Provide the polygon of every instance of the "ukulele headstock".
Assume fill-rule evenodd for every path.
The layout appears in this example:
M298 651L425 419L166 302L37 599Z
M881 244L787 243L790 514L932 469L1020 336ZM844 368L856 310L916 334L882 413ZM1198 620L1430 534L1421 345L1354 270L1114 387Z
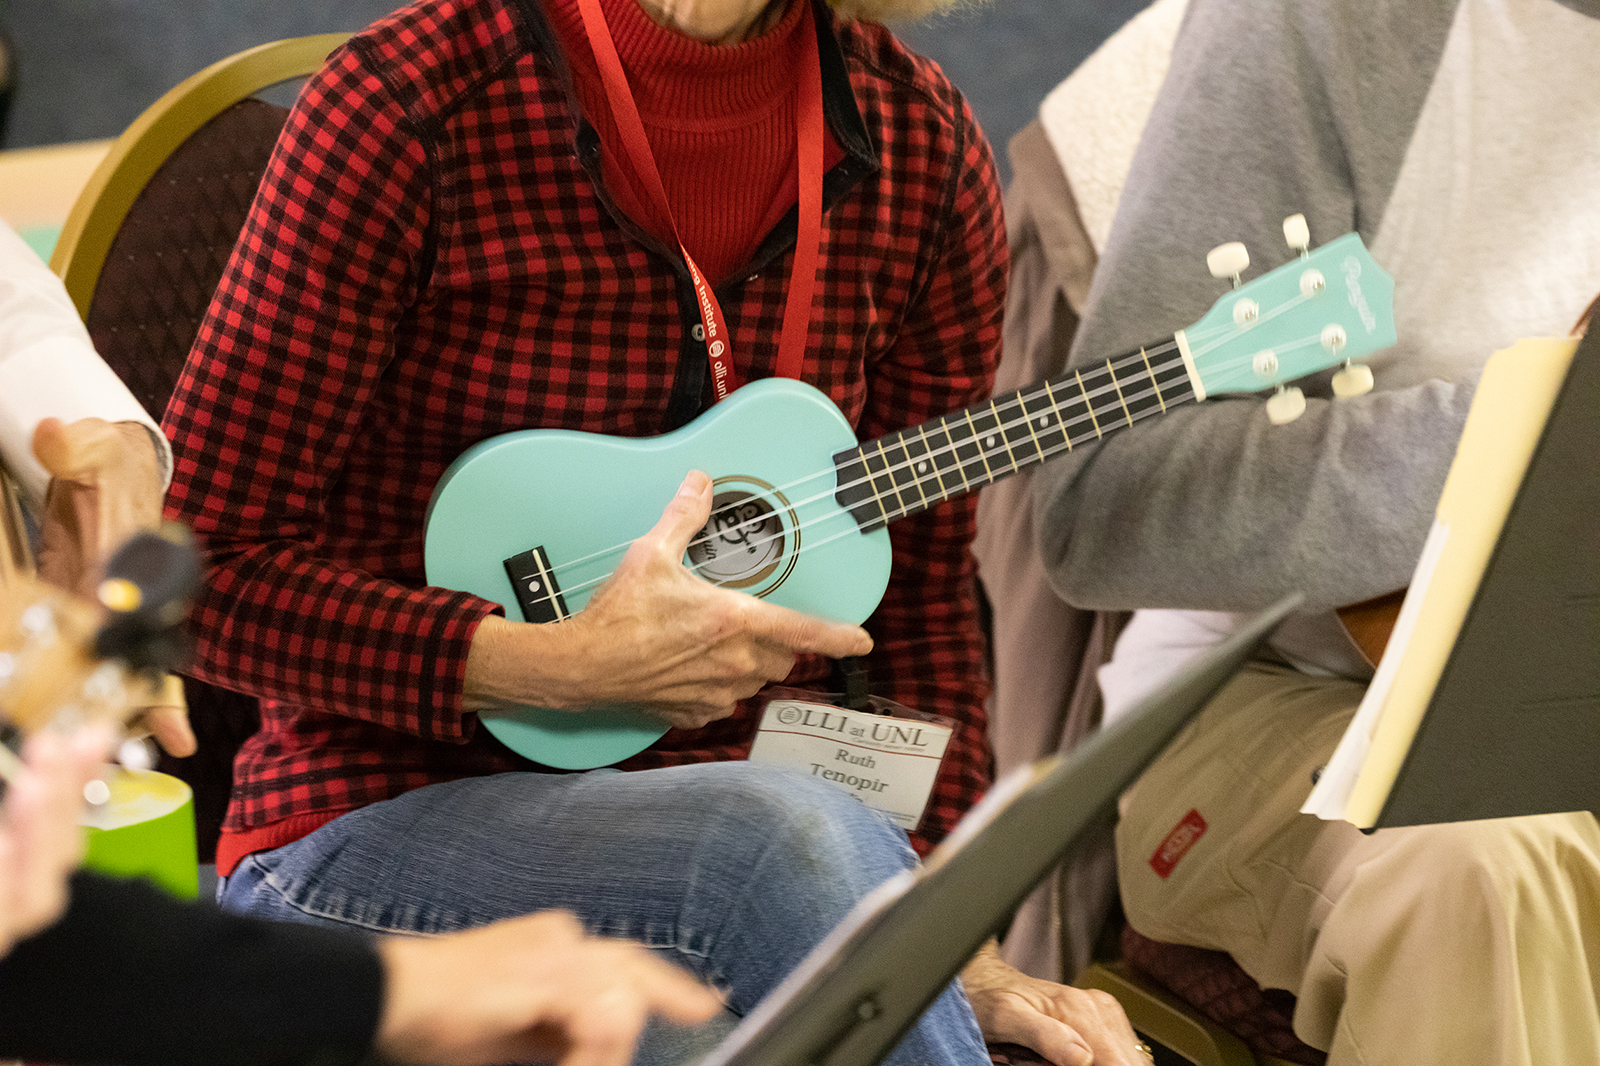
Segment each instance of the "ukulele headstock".
M1312 251L1302 216L1285 219L1285 237L1300 257L1245 284L1238 277L1250 260L1242 244L1219 245L1207 258L1213 276L1233 279L1235 289L1217 301L1206 315L1179 335L1198 399L1220 394L1279 390L1268 410L1274 421L1290 421L1304 406L1303 399L1287 383L1318 371L1343 366L1333 385L1341 398L1360 394L1371 387L1371 371L1353 361L1394 344L1393 279L1374 261L1357 233L1346 234Z
M148 705L164 673L180 664L188 648L182 627L188 603L200 581L198 557L182 533L140 534L113 555L99 589L100 604L86 601L18 570L0 585L0 724L11 739L32 734L57 719L123 721L133 709Z

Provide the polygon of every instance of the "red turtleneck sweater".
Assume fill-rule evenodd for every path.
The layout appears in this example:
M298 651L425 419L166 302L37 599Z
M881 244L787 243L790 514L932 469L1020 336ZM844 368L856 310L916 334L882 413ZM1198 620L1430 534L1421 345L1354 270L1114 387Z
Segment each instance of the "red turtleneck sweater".
M658 24L633 0L600 0L638 108L681 240L709 280L716 285L750 258L765 235L798 200L796 106L805 28L800 2L794 2L777 26L755 39L735 45L710 45ZM546 0L546 9L573 71L578 99L604 147L603 178L619 209L670 245L673 225L652 206L645 184L637 178L617 132L576 0ZM838 162L843 153L828 135L825 142L825 167Z

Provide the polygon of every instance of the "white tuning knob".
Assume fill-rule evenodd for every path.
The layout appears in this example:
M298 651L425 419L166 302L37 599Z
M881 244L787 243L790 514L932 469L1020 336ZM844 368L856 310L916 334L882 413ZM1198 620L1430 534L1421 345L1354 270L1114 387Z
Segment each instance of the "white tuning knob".
M1270 422L1275 425L1281 425L1294 421L1304 413L1306 406L1304 394L1298 387L1291 386L1286 388L1281 388L1267 401L1266 410Z
M1308 224L1303 214L1295 214L1284 218L1283 223L1283 232L1286 243L1292 249L1304 255L1309 254L1310 237Z
M1207 255L1207 267L1212 276L1219 279L1231 279L1236 289L1240 284L1240 275L1249 266L1250 260L1247 248L1241 242L1228 242L1213 248Z
M1373 375L1369 366L1362 364L1346 363L1343 368L1333 375L1331 383L1335 396L1340 399L1346 399L1362 395L1371 391L1374 385Z

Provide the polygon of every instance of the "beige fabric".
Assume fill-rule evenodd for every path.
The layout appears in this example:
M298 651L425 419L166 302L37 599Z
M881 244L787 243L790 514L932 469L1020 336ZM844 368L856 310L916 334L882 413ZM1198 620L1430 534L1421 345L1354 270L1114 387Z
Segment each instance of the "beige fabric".
M1062 371L1120 191L1165 68L1186 0L1159 0L1111 38L1047 98L1039 118L1014 137L1008 148L1014 176L1004 202L1012 262L1002 355L995 387L1001 393ZM975 553L992 612L994 692L989 709L990 735L1000 776L1074 745L1098 727L1100 699L1094 671L1107 659L1126 615L1081 612L1060 601L1048 584L1034 544L1031 474L1025 473L986 488L980 495ZM1113 859L1108 839L1088 846L1023 903L1001 948L1006 960L1028 974L1060 981L1084 967L1115 894ZM1075 190L1081 187L1089 199L1082 209Z
M1008 145L1014 177L1004 202L1012 263L1002 356L995 387L1002 392L1061 372L1065 361L1134 149L1160 84L1186 0L1160 0L1125 26L1048 96L1037 119ZM985 489L980 497L975 555L991 608L995 687L988 713L997 771L1001 776L1057 751L1066 751L1098 727L1100 702L1094 672L1108 657L1125 615L1098 615L1069 607L1052 592L1034 546L1031 474L1025 473ZM1057 980L1069 978L1085 965L1114 895L1114 872L1108 840L1090 845L1035 891L1019 910L1001 950L1008 962L1031 975ZM1088 199L1082 207L1074 190L1081 186Z
M988 712L997 773L1002 776L1076 744L1097 725L1099 696L1093 669L1108 658L1115 637L1094 614L1069 607L1051 590L1033 542L1032 472L1024 472L981 491L974 551L991 609L991 641L995 685ZM997 372L996 392L1008 391L1061 371L1078 320L1073 307L1085 298L1096 259L1079 221L1071 190L1037 120L1016 136L1009 145L1014 177L1005 205L1012 260L1002 359ZM1001 948L1010 964L1035 976L1058 981L1081 967L1114 895L1114 869L1108 841L1092 848L1039 886L1019 910ZM1065 890L1076 903L1065 919L1072 934L1066 965L1061 956L1062 918L1056 900Z
M1064 173L1070 175L1084 229L1096 251L1104 250L1116 208L1141 134L1167 70L1172 49L1188 0L1157 0L1133 18L1044 99L1039 117Z
M1593 928L1600 910L1600 824L1588 813L1385 830L1367 836L1344 822L1326 822L1298 813L1314 770L1325 762L1354 711L1362 686L1259 663L1248 668L1201 714L1126 796L1116 845L1124 904L1134 927L1149 937L1228 951L1265 987L1287 988L1298 995L1295 1030L1307 1043L1330 1050L1330 1066L1448 1063L1525 1066L1600 1062L1600 940ZM1207 828L1162 879L1150 861L1191 810L1199 813Z

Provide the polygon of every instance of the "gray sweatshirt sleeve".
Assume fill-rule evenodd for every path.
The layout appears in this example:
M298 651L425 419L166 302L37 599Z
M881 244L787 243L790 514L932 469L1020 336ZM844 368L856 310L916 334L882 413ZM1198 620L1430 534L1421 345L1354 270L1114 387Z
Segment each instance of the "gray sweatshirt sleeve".
M1096 610L1154 607L1250 611L1298 588L1312 610L1367 599L1405 585L1417 560L1471 398L1474 380L1438 381L1387 391L1380 373L1377 391L1355 400L1331 401L1324 376L1306 383L1308 411L1292 425L1271 426L1259 398L1219 399L1176 410L1042 468L1036 479L1040 548L1058 591L1071 603ZM1290 213L1305 213L1316 244L1357 229L1371 245L1448 32L1454 0L1288 3L1283 0L1193 0L1169 72L1139 148L1073 351L1073 364L1102 360L1158 339L1197 320L1227 288L1206 273L1205 252L1226 240L1244 240L1254 259L1247 278L1288 261L1280 223Z

